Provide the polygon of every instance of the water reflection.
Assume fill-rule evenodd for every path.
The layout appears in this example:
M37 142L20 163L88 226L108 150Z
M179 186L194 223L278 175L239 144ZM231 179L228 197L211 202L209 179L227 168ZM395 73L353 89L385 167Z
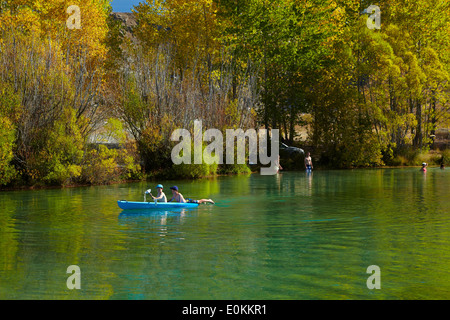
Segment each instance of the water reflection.
M307 192L308 196L312 196L312 179L313 175L312 171L306 171L307 183Z
M144 220L148 222L153 222L158 223L161 225L166 225L168 221L182 223L184 222L188 209L184 208L176 208L168 210L123 210L119 215L119 221L122 223L136 222L137 221Z
M126 234L134 235L138 229L144 234L148 233L157 234L159 238L159 242L164 243L167 236L175 235L177 240L184 240L184 236L178 230L179 226L184 224L189 211L197 211L184 208L175 208L177 209L165 210L123 210L119 215L119 225L123 227L128 227L124 230Z
M393 299L446 298L450 292L449 209L450 170L429 169L426 179L416 168L406 169L316 171L307 175L303 172L285 172L276 176L222 177L210 181L176 182L191 197L212 197L218 205L202 205L199 209L122 210L117 207L117 199L137 199L147 185L141 183L88 188L0 193L0 299L52 299L56 298L87 299L279 299L354 299L389 298ZM80 265L83 274L82 291L68 292L66 286L66 268L73 264ZM373 264L379 265L386 281L382 280L382 290L369 292L366 287L366 267Z

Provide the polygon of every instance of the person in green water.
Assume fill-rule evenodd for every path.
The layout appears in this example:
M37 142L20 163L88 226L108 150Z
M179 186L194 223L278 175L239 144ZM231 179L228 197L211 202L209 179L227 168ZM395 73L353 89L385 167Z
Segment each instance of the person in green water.
M310 152L307 152L306 156L304 160L305 168L307 172L311 172L313 169L312 159L310 155Z
M427 168L427 163L423 162L425 163L422 163L422 169L421 167L420 171L425 172L427 171L426 166Z

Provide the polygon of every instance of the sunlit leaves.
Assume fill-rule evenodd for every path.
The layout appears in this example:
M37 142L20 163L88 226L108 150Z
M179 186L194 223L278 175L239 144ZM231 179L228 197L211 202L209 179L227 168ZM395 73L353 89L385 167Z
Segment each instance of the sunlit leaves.
M198 58L205 59L217 50L217 44L215 40L216 34L216 10L212 0L168 0L164 1L144 1L134 8L139 27L135 30L138 38L145 44L150 47L155 47L162 43L171 43L176 49L176 60L177 66L181 68L186 66L191 61Z

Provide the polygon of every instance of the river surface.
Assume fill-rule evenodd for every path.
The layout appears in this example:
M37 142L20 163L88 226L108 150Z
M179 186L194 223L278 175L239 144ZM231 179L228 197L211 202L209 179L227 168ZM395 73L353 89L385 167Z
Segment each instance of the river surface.
M311 174L300 172L287 172L274 176L259 175L219 177L212 180L162 182L169 197L169 185L177 184L183 196L195 199L212 198L217 205L201 205L198 209L165 211L123 211L117 207L117 200L142 201L145 189L155 189L156 183L135 183L96 187L0 192L0 299L220 299L296 300L305 299L450 299L450 171L431 167L425 175L416 168L392 169L317 171ZM79 280L80 289L69 290L67 267L77 265L81 273L71 284ZM380 283L380 289L369 289L367 283L369 277L372 284ZM374 264L380 272L367 273L367 268Z

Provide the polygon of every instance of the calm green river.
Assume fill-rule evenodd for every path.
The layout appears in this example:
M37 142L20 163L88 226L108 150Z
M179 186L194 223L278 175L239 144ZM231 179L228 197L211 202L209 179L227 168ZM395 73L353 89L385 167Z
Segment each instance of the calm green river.
M136 183L97 187L0 192L0 299L208 299L272 299L450 299L450 171L431 167L425 175L418 168L339 171L317 171L310 175L303 172L287 172L274 176L259 175L220 177L211 180L159 182L164 184L168 197L170 185L177 184L183 196L195 199L212 198L217 205L202 204L198 209L166 211L122 211L117 205L117 200L142 201L145 189L155 189L156 183ZM69 290L67 268L73 264L80 268L80 289ZM369 289L367 268L373 264L379 267L381 289Z

